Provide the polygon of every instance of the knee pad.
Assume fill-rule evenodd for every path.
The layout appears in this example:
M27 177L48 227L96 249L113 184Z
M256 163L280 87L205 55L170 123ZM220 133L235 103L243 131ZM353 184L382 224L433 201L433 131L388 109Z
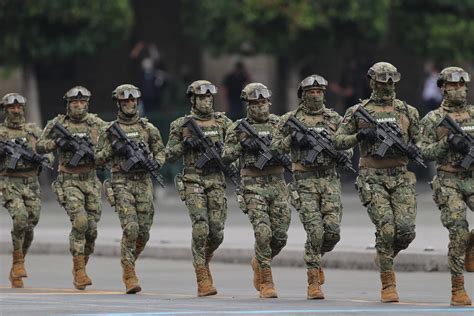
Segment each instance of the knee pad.
M398 248L402 249L406 249L409 245L414 239L416 235L414 228L414 226L404 224L397 227L397 233L396 240Z
M331 232L327 232L324 234L324 238L322 247L322 251L324 252L328 252L334 249L335 245L339 242L340 238L340 234L339 233Z
M28 221L27 216L20 214L18 214L14 216L13 225L13 229L18 231L22 231L28 228Z
M134 222L129 222L125 227L123 231L126 236L131 240L136 240L138 237L139 226L138 223Z
M193 228L192 233L193 239L207 239L207 237L209 233L209 228L208 224L204 221L198 221L193 224Z
M256 226L255 231L255 236L257 244L267 244L271 241L272 237L272 233L271 229L268 225L261 223Z
M88 220L86 216L77 216L74 221L73 224L74 229L81 233L86 233L86 232L88 228Z

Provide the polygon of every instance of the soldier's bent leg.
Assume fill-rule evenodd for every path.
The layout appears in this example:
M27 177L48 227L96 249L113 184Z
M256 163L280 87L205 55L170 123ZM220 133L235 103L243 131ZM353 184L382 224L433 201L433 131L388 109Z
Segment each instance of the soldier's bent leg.
M278 255L285 246L287 242L288 237L287 233L290 225L291 219L291 212L289 208L286 195L280 195L271 203L269 208L271 225L272 237L270 245L272 251L271 256L273 258Z
M406 249L416 236L415 230L416 210L415 186L407 181L408 182L396 188L396 189L391 195L391 199L394 212L395 231L394 250L394 258L398 253L400 251Z
M87 213L84 207L84 203L85 201L83 193L81 192L79 188L71 186L64 186L63 189L65 196L66 201L64 206L68 214L72 226L71 231L69 236L70 246L70 251L73 256L84 255L86 239L85 240L85 235L88 229L88 218Z
M227 203L223 186L219 188L213 189L207 194L208 216L209 234L207 243L206 248L206 257L211 257L216 249L222 244L224 237L224 229L225 223L227 216Z
M320 196L314 193L300 193L301 203L301 208L299 211L299 216L307 235L305 246L305 252L304 259L308 269L319 269L321 258L321 248L323 241L324 230L322 218L320 210Z
M323 241L321 248L321 254L323 255L327 252L332 251L340 239L340 225L342 217L342 203L340 197L341 193L340 186L340 182L338 178L328 179L328 184L324 193L321 197L321 212L323 215L324 232Z
M186 204L188 208L192 224L192 249L193 259L194 265L205 265L206 261L205 256L206 245L209 234L209 229L207 211L207 200L204 194L193 193L186 196Z
M32 243L34 236L34 229L39 222L41 206L39 182L29 184L27 193L25 197L25 204L28 214L28 225L25 234L23 245L23 252L25 256Z
M97 178L89 181L84 185L87 187L87 193L85 196L85 208L87 212L88 218L88 229L86 235L85 254L87 258L94 252L95 244L98 234L97 228L97 224L100 220L101 216L101 185Z

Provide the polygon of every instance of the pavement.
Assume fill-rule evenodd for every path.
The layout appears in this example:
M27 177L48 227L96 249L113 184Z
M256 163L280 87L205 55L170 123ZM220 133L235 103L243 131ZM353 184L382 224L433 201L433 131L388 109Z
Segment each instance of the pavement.
M113 316L134 315L318 315L463 315L474 315L474 307L449 307L450 293L449 273L437 272L397 272L397 286L400 298L400 303L380 304L380 286L379 275L374 271L359 271L340 269L325 269L326 282L323 286L325 300L306 300L306 269L302 267L273 267L273 274L279 298L275 299L259 299L251 280L251 269L250 264L210 263L214 281L218 292L216 296L197 298L195 278L192 263L188 260L162 260L151 258L139 258L136 267L143 291L135 295L124 295L119 259L114 257L93 256L86 268L94 283L83 292L72 288L71 259L68 254L60 255L30 255L27 267L29 277L24 280L26 288L20 289L10 289L7 278L9 265L1 264L0 269L0 316L71 315L109 315ZM466 274L466 290L474 299L474 273ZM0 255L1 263L10 262L10 255Z
M344 184L342 198L344 210L341 229L341 240L333 251L324 256L323 265L330 268L351 269L377 269L374 263L375 249L375 230L351 183ZM432 200L431 192L426 184L420 183L417 189L418 195L417 237L407 250L402 252L395 261L397 271L448 271L447 258L448 232L441 224L438 210ZM154 223L151 230L151 238L142 256L150 258L184 260L191 260L191 223L184 203L180 201L173 187L168 186L164 189L156 188L156 194ZM66 213L52 197L51 193L47 187L43 192L44 198L40 221L35 230L35 239L30 249L30 254L68 254L68 237L70 229L70 223ZM249 220L240 210L231 189L227 189L229 209L225 230L224 242L217 251L214 260L220 262L248 264L253 254L254 235ZM120 249L120 241L122 233L117 214L104 200L101 220L98 224L98 236L94 256L119 257ZM304 266L303 251L306 236L297 212L293 210L287 245L274 261L274 266ZM0 253L5 254L11 252L11 220L6 209L0 210ZM468 211L468 219L472 224L474 219L473 212Z

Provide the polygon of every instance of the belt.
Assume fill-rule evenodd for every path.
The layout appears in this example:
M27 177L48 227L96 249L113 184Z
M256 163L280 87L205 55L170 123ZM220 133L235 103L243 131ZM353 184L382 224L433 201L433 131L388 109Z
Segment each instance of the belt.
M440 177L449 178L459 178L463 179L470 178L474 178L474 170L465 171L455 172L450 172L439 170L438 169L437 173Z
M254 177L243 177L241 181L243 185L268 184L271 184L275 182L275 181L279 181L284 180L284 176L281 174L274 174L272 175L266 175Z
M17 177L5 176L6 181L9 182L24 184L29 184L37 182L38 180L36 176L34 177Z
M314 178L320 178L332 176L336 176L337 174L336 170L334 169L319 169L321 170L316 170L300 172L294 172L294 178L297 180L302 180Z
M361 167L359 171L360 176L361 175L379 175L392 176L396 176L407 172L407 170L406 166L399 166L401 167L383 168L373 168Z
M96 178L96 173L95 169L91 171L84 173L69 173L60 171L58 177L62 178L62 180L81 180L83 181Z
M143 180L145 180L149 178L150 176L147 172L143 173L144 172L125 173L121 172L112 172L112 179L121 179L119 178L136 181Z
M218 168L205 168L201 169L194 167L185 167L184 169L184 173L187 174L193 174L191 173L202 175L216 174L220 174L221 172L222 171Z

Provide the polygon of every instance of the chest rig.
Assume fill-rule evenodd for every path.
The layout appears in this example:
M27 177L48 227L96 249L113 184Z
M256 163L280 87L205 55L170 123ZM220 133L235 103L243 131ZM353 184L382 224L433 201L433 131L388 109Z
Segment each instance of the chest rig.
M377 105L370 101L370 100L359 105L364 107L379 123L386 124L397 124L402 133L402 138L405 143L409 143L410 139L408 131L409 130L410 122L408 110L408 107L405 102L395 99L392 103L392 105ZM360 144L361 157L373 155L381 143L378 139L373 144L363 140ZM384 158L406 156L394 147L388 149ZM372 126L360 118L356 118L358 130L365 128L372 127Z
M320 133L324 130L329 133L330 137L333 139L338 126L336 125L337 123L325 109L321 114L315 115L309 115L299 110L295 113L295 117L307 127L311 130L313 130L318 133ZM336 165L336 162L328 156L325 152L321 152L316 158L313 164L309 165L305 165L305 167L314 168L334 166ZM302 148L295 146L291 148L291 157L293 162L301 164L305 159L307 157L309 150L308 148Z
M197 124L202 130L205 136L209 137L214 143L217 142L224 143L225 125L223 120L216 115L214 115L211 119L205 120L199 119L193 116ZM187 167L194 167L195 164L201 153L199 150L189 150L184 153L184 165ZM182 139L189 137L196 137L191 130L186 127L182 128ZM205 166L205 168L211 167L208 162Z
M248 121L249 124L255 129L259 136L267 138L268 142L268 148L270 144L274 130L277 126L277 122L271 119L270 118L267 122L263 123L256 123ZM253 168L255 163L258 161L258 154L247 152L245 150L240 158L240 166L243 168L249 168L249 167ZM242 140L249 136L244 133L238 134L239 140ZM266 166L271 166L276 164L271 161Z
M440 122L444 117L445 115L449 115L467 134L474 135L474 106L467 106L465 110L457 112L448 112L440 108ZM438 162L440 165L457 165L464 158L463 154L456 152L452 150L449 150L446 156L442 157ZM438 140L448 135L449 131L444 127L436 127L436 134ZM470 169L474 169L471 165Z
M57 121L64 127L73 135L78 136L84 138L89 138L94 146L97 144L99 132L99 128L93 121L89 116L89 113L88 116L84 121L78 122L74 122L70 120L65 116L60 116ZM59 164L63 166L67 166L69 162L74 155L74 153L70 151L64 151L59 148ZM93 165L94 163L90 158L85 157L79 162L78 166L84 166Z
M31 149L35 151L36 145L38 139L38 135L35 135L32 129L29 124L23 124L22 129L13 129L1 124L0 127L0 139L3 141L18 140L26 143L27 148ZM17 164L16 168L13 172L22 172L35 170L38 167L21 159L20 159ZM10 158L7 154L0 164L0 170L6 170L10 162Z

